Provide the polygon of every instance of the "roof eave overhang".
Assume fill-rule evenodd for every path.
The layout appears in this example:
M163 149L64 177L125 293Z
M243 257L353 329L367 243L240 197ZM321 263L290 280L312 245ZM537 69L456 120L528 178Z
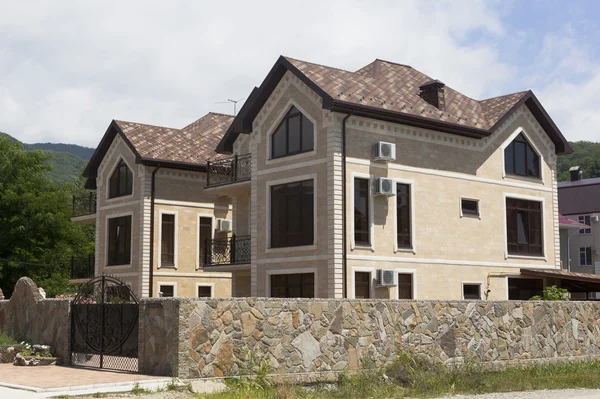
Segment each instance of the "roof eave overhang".
M143 165L164 168L183 170L189 171L202 172L206 172L206 163L200 163L182 162L170 160L150 158L141 158L136 158L136 163L139 163Z
M553 269L525 269L523 268L519 270L521 274L535 276L540 277L553 278L567 280L578 281L597 284L600 285L600 276L596 275L590 275L590 277L582 276L581 273L564 272L560 273Z

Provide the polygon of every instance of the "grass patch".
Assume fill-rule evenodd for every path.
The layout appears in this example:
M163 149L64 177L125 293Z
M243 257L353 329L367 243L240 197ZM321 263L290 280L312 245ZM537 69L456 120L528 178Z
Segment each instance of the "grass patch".
M153 393L151 390L144 388L140 386L139 382L136 381L133 385L131 391L129 392L137 396L138 395L143 395Z
M425 398L455 394L476 394L498 392L511 392L547 389L600 388L600 361L576 362L566 362L546 365L513 366L497 371L485 370L479 362L471 362L461 366L448 367L416 357L401 355L390 367L353 374L342 374L336 384L318 385L307 387L296 385L257 386L251 383L241 383L239 378L229 382L227 390L209 395L199 395L200 398L213 399L349 399L370 398L375 399L413 397Z
M9 335L1 331L0 332L0 345L19 345L20 342L16 339Z

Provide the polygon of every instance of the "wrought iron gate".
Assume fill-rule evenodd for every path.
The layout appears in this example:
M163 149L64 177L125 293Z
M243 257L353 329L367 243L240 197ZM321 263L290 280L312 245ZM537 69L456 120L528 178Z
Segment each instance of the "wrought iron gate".
M139 304L131 288L115 277L103 275L93 279L83 286L73 300L71 307L71 365L76 366L133 371L138 371L138 330Z

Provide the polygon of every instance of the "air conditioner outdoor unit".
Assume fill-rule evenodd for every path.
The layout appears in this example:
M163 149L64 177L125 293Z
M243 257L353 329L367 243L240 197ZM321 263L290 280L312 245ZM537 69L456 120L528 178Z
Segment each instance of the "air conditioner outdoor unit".
M592 222L596 222L600 221L600 216L591 216L591 220Z
M376 185L375 190L375 195L379 195L392 196L396 195L396 184L393 179L383 178L377 178L375 182Z
M378 269L376 275L376 282L377 286L396 286L398 283L398 274L394 270Z
M373 148L374 156L373 154L375 160L384 161L394 161L396 158L396 147L394 143L384 142L377 142Z
M221 219L218 220L217 230L220 232L231 232L232 228L232 224L231 220Z

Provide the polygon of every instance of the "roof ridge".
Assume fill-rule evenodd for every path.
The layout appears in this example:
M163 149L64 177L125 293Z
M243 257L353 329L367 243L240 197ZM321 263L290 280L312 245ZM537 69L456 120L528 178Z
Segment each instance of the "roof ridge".
M331 69L354 74L355 72L343 69L322 64L306 61L282 55L282 57L289 61L291 60L308 64L319 66L324 68Z
M231 114L222 113L210 111L206 114L208 115L209 114L220 116L223 116L235 118L235 116Z
M524 94L530 91L531 91L531 89L527 89L527 90L510 93L505 94L483 99L481 100L476 100L480 102L492 100L496 99L513 95L518 94Z
M406 67L412 69L413 69L417 70L410 65L400 63L391 61L378 58L377 58L372 62L378 61L387 63L400 66ZM367 65L369 65L368 63Z
M145 126L152 127L167 129L174 130L180 130L182 129L170 127L166 126L158 125L143 123L138 122L121 120L117 119L112 119L117 123L127 123Z

